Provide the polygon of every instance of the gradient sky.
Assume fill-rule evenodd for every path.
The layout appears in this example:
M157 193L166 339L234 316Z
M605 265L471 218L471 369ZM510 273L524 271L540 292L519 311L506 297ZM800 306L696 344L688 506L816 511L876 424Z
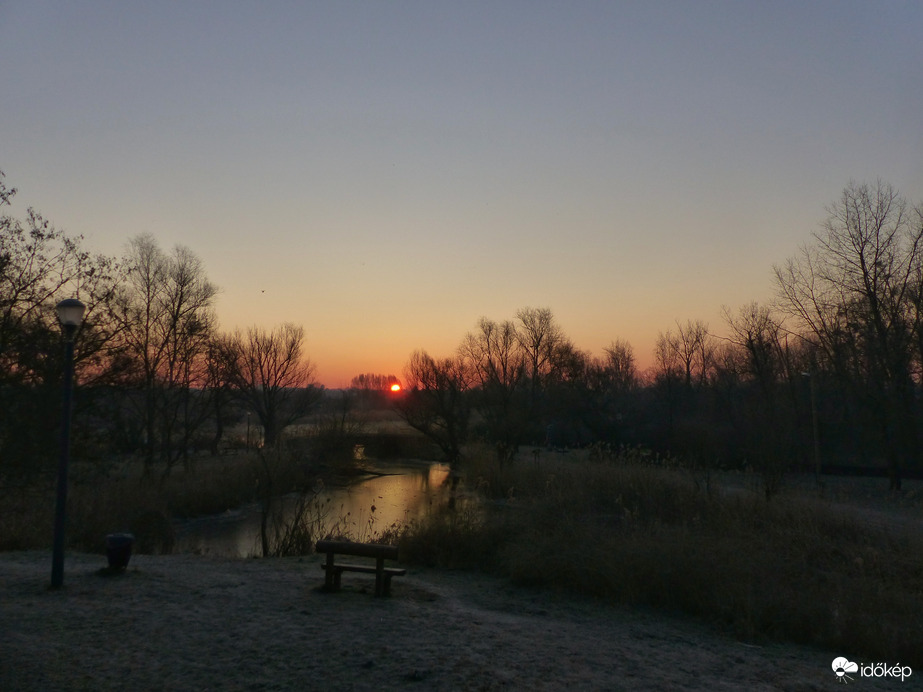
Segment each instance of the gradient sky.
M721 307L772 298L772 266L793 255L825 218L825 209L850 181L888 181L916 203L923 195L923 3L891 1L745 2L438 2L60 2L0 0L0 168L19 191L12 213L22 217L30 204L95 251L120 256L129 237L150 231L165 249L184 243L202 258L212 281L222 288L217 307L222 329L293 321L305 325L308 351L324 384L337 388L362 371L400 374L412 350L423 347L436 356L450 354L480 316L509 319L520 306L550 307L575 344L598 355L613 338L629 339L642 366L649 365L656 334L688 319L701 319L721 333Z

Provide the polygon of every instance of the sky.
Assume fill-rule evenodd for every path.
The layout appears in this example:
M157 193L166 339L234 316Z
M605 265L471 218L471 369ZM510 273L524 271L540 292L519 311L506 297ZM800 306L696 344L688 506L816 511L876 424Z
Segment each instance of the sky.
M723 332L722 308L773 299L773 267L799 251L849 182L887 181L916 204L923 194L923 3L894 0L742 1L512 1L177 2L0 0L0 169L19 192L10 213L22 217L31 205L94 252L122 256L131 237L150 232L166 251L180 243L197 254L221 290L215 306L222 330L295 322L306 329L305 347L323 384L339 388L363 371L400 375L413 350L449 356L482 316L503 321L525 306L549 307L572 342L597 356L614 339L628 339L642 368L650 364L657 335L689 319L702 320L716 333Z

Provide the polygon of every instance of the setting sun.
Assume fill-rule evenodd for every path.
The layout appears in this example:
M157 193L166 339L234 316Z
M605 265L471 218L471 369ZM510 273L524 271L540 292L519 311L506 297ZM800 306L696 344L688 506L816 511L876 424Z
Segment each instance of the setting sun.
M399 392L401 389L401 385L396 383L395 383L391 385L390 390L393 392Z

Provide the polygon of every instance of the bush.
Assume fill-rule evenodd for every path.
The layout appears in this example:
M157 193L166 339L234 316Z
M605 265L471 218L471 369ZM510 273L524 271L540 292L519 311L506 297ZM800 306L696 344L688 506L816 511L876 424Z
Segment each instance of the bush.
M460 509L438 508L424 520L390 527L374 538L377 542L398 544L402 561L427 565L432 567L496 569L502 554L502 547L509 536L501 517L486 518L485 513L470 507Z

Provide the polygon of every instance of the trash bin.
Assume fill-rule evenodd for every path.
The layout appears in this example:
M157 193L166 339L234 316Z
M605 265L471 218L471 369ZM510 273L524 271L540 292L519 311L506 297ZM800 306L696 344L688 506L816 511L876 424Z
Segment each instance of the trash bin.
M106 550L108 562L110 570L124 570L127 566L131 556L133 543L135 538L133 534L127 533L110 534L106 538Z

